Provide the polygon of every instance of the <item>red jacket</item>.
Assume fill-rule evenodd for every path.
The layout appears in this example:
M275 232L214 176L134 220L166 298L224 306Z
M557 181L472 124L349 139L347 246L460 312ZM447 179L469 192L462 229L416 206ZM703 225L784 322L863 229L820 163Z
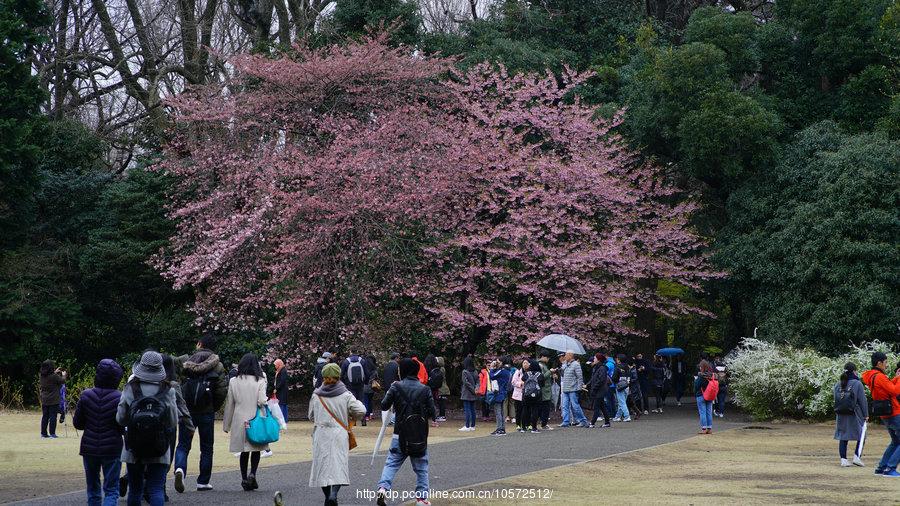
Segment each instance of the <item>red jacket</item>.
M900 376L891 379L882 371L878 369L871 369L863 373L862 378L863 382L871 391L873 400L881 400L890 399L892 406L892 413L889 417L900 415L900 403L897 398L900 393ZM887 416L882 416L881 419L890 418Z

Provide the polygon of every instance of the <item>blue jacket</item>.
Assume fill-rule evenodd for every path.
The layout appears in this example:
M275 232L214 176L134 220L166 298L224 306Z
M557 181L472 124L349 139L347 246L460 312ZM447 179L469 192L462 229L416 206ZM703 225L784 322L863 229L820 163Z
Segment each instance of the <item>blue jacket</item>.
M606 365L607 369L607 373L610 378L612 378L615 371L616 367L615 361L611 358L607 357Z
M498 391L494 393L493 400L494 403L499 403L505 401L507 394L507 390L511 380L511 375L509 369L505 367L501 367L501 368L489 371L489 376L491 380L496 380L498 384Z

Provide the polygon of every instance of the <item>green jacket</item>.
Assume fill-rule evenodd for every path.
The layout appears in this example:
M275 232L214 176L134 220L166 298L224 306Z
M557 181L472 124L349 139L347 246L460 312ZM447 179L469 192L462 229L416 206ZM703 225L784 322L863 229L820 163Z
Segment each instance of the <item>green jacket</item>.
M549 368L543 362L539 362L542 374L544 380L541 389L541 401L550 401L552 396L552 374Z

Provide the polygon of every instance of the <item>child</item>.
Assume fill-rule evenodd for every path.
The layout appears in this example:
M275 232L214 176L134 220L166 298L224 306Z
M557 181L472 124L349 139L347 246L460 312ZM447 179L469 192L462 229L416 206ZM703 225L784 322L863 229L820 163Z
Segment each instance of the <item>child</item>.
M86 481L87 505L96 505L115 506L119 497L119 477L121 466L120 458L123 444L122 435L122 427L116 422L116 415L121 393L118 389L123 373L121 366L112 359L102 359L96 369L94 387L83 391L77 404L73 419L73 427L85 431L81 437L80 454L83 459ZM103 481L101 489L101 474Z

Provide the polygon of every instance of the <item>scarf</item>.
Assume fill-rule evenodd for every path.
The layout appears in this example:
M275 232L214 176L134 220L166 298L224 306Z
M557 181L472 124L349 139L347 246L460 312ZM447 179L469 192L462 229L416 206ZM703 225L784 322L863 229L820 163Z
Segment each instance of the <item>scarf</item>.
M323 383L320 387L315 389L314 393L320 397L335 397L340 395L348 391L345 385L339 380L336 384L325 384Z

